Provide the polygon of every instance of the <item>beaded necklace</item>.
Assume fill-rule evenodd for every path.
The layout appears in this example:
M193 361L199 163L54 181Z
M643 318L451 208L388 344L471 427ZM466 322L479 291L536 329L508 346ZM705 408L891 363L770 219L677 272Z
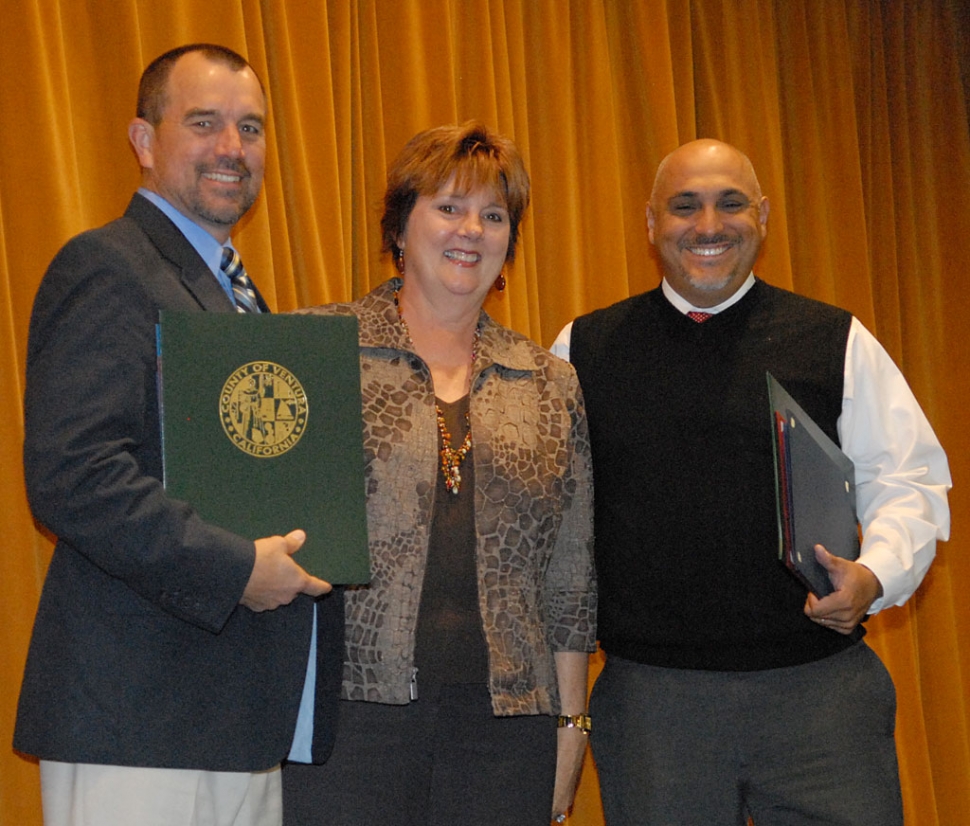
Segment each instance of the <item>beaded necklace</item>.
M461 482L460 468L472 445L472 435L467 411L465 415L467 430L463 441L457 449L452 446L452 437L447 427L442 410L436 401L435 406L437 426L442 440L442 446L440 452L440 466L446 488L453 496L459 493ZM393 295L399 321L409 345L414 349L414 344L399 301L399 290L395 290ZM472 365L476 357L481 335L480 325L476 327L471 356Z

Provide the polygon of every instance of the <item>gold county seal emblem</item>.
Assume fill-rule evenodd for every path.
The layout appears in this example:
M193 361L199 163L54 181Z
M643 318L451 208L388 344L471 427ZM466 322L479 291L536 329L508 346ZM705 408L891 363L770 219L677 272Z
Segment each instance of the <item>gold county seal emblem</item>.
M269 361L254 361L241 366L234 371L225 382L219 400L222 427L230 440L238 449L255 457L269 458L281 455L294 447L306 431L308 412L308 403L304 389L297 378L283 366Z

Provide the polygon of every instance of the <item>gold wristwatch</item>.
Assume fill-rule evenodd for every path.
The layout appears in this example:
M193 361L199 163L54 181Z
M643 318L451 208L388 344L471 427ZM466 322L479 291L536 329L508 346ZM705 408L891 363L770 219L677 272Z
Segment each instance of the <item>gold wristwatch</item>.
M589 735L591 731L591 719L590 715L585 713L576 715L559 715L557 718L557 726L560 728L579 728L584 734Z

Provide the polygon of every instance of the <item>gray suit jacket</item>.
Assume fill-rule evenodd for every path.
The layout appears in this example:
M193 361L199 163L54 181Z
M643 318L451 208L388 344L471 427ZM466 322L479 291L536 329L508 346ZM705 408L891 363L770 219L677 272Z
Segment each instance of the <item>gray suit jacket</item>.
M36 519L58 538L40 601L20 698L14 744L19 751L58 761L235 771L264 770L285 758L291 744L305 675L313 601L306 596L274 611L256 614L238 605L253 565L254 543L202 521L187 504L169 498L163 490L156 380L155 326L159 310L231 312L234 306L194 249L166 216L143 197L135 194L123 218L72 239L54 258L37 292L28 341L24 461L28 495ZM343 595L338 591L321 599L314 760L322 763L331 747L342 654Z

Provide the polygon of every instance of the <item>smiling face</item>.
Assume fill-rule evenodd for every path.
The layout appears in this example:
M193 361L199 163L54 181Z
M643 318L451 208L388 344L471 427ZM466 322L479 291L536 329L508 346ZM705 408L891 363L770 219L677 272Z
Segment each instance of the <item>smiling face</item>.
M717 141L702 140L686 144L669 155L660 168L647 211L649 239L658 250L668 283L695 307L711 307L725 301L741 287L751 270L767 232L768 202L762 195L753 169L747 158L733 147Z
M456 296L466 296L480 304L502 269L509 245L510 228L509 215L503 200L493 188L480 186L464 191L457 187L453 177L433 195L419 195L409 215L404 233L398 238L397 246L404 251L405 284L422 292L429 300L447 293Z
M264 172L266 103L258 80L250 68L235 70L224 63L213 61L196 51L181 56L172 68L166 87L164 112L156 126L138 117L129 125L129 136L143 170L143 185L162 196L178 210L201 226L223 244L227 239L233 227L253 204L259 194Z

